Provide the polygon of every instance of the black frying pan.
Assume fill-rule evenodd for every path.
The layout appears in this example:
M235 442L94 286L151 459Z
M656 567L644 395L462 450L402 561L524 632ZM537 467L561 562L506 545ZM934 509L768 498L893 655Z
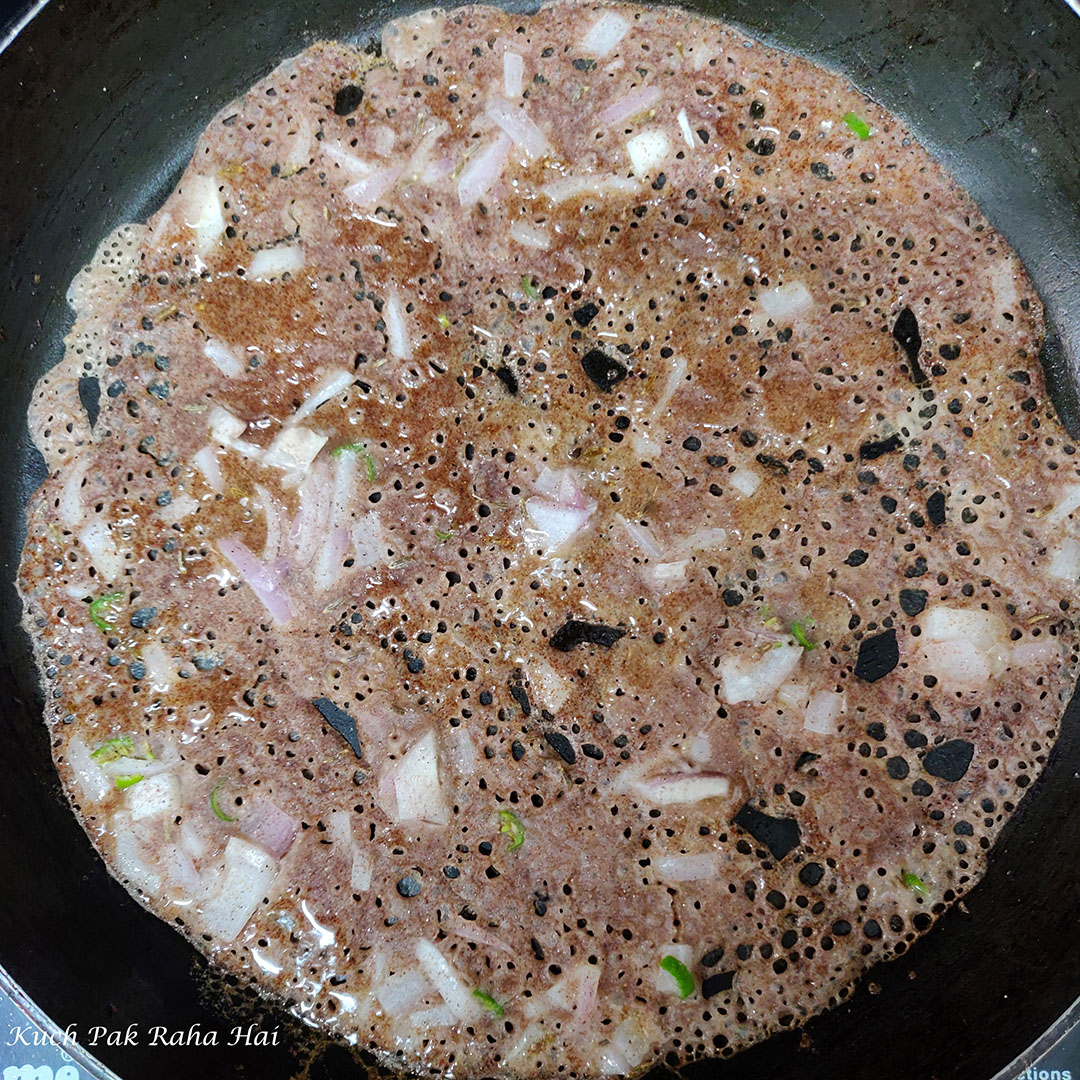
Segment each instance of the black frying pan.
M0 57L0 260L0 363L7 391L0 399L0 473L6 480L0 522L0 662L4 684L0 760L0 963L61 1025L139 1026L141 1045L95 1051L126 1080L237 1077L284 1080L313 1052L312 1078L353 1075L358 1069L344 1048L312 1046L299 1024L273 1009L258 1020L264 1031L280 1027L277 1048L227 1047L230 1028L250 1010L243 1002L222 1014L229 987L206 977L205 966L181 938L137 905L110 879L64 802L50 761L38 690L11 583L24 533L20 508L42 477L25 437L25 411L34 379L59 359L70 316L63 296L68 283L103 235L118 223L146 217L173 187L200 131L219 108L281 60L319 37L366 38L388 17L420 4L361 0L141 0L52 0ZM694 5L845 72L859 87L907 120L1018 249L1043 296L1052 331L1043 357L1058 408L1074 432L1080 423L1073 369L1080 359L1080 19L1060 0L759 0L690 0ZM1080 704L1074 702L1049 765L1004 834L985 882L903 958L876 970L845 1006L733 1059L689 1070L701 1078L815 1080L874 1076L876 1080L988 1080L1053 1024L1079 994L1080 838ZM185 1029L217 1030L219 1046L155 1047L147 1044L152 1026Z

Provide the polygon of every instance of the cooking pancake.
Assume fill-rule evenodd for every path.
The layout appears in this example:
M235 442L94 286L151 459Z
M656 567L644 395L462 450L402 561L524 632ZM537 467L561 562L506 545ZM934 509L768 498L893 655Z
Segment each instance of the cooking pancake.
M174 194L147 224L123 226L71 288L76 320L64 361L38 385L29 423L51 473L32 505L20 580L61 775L90 837L128 888L224 968L250 977L313 1023L413 1072L628 1074L661 1058L730 1053L839 1001L871 963L900 953L983 874L993 839L1043 765L1076 670L1071 597L1080 568L1076 450L1052 414L1038 365L1041 307L1013 253L905 128L838 77L679 10L558 4L528 18L481 7L415 16L386 28L382 53L324 43L289 61L214 119Z

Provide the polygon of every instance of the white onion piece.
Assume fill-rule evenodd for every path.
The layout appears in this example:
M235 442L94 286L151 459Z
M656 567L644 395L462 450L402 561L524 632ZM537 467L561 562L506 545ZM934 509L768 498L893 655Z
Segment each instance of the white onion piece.
M155 507L155 512L158 518L167 524L172 524L183 519L196 511L199 505L193 497L186 494L180 494L163 507Z
M686 580L686 569L689 559L654 564L651 568L651 577L655 585L659 587L673 587Z
M309 164L310 156L310 147L314 134L314 128L311 120L306 112L300 112L296 121L297 129L289 143L289 148L283 163L285 175L290 175Z
M670 149L670 143L667 134L657 128L641 132L627 141L626 148L634 173L642 178L650 174L667 159Z
M691 534L676 545L676 550L680 553L690 553L713 550L723 547L727 541L727 535L726 530L720 527L706 527Z
M399 820L418 820L445 826L449 821L449 812L440 782L437 750L434 733L430 728L414 744L394 769L394 783Z
M1080 484L1065 487L1061 497L1052 509L1046 515L1044 519L1048 524L1055 525L1062 522L1080 508Z
M643 1014L633 1011L617 1027L613 1036L613 1047L629 1065L632 1070L642 1063L650 1052L657 1038L655 1024L647 1023Z
M357 846L354 846L350 874L350 888L355 892L365 892L370 889L372 878L372 863L369 855Z
M519 218L512 223L509 230L510 236L522 246L537 250L547 250L550 245L550 236L546 230Z
M414 181L422 178L427 184L446 175L453 171L453 159L446 159L446 166L444 172L441 167L429 175L429 160L438 140L451 129L445 120L437 120L420 139L405 166L404 175L407 180Z
M685 107L678 112L677 121L684 139L689 148L693 149L696 145L694 135L689 122L687 113Z
M501 133L470 157L458 177L457 191L459 202L462 207L472 207L483 198L499 179L507 162L512 144L510 137L504 132Z
M294 565L301 568L309 565L325 540L328 527L332 495L332 486L328 470L322 462L309 469L299 490L300 506L289 532L289 540L292 546L291 554Z
M224 489L223 479L215 448L211 446L205 446L193 455L192 463L203 475L209 487L216 493L222 493Z
M1002 644L1007 636L1007 627L1001 617L981 609L957 608L942 604L930 606L922 621L923 637L938 641L968 640L982 651L988 651Z
M707 731L700 731L693 736L687 746L687 757L696 764L703 764L711 758L712 754L711 740Z
M332 522L345 522L350 512L350 507L355 497L356 455L349 452L341 452L334 458L333 471L333 490L330 515Z
M455 920L444 927L457 936L461 938L484 946L492 950L502 952L512 956L516 956L515 950L507 943L493 933L477 927L475 923L462 920Z
M218 550L233 564L241 578L245 581L275 620L280 623L288 622L292 617L292 613L289 599L281 587L276 573L257 559L238 537L221 538L217 543Z
M369 175L373 170L372 165L344 148L340 141L333 142L323 139L320 144L320 150L344 171L355 177L361 177Z
M984 688L993 673L987 660L987 654L980 650L970 640L952 640L948 641L927 641L920 653L921 666L938 676L942 683L954 689L975 690Z
M263 849L236 836L230 836L226 844L223 870L218 894L201 905L199 920L204 931L224 942L233 941L248 922L261 901L269 895L278 873L277 864Z
M415 1011L409 1015L408 1020L416 1028L421 1031L426 1031L432 1028L455 1026L457 1019L452 1009L445 1005L432 1008Z
M371 511L367 513L359 515L353 525L352 534L355 562L356 568L370 568L382 564L386 558L386 544L383 532L381 518L377 512Z
M630 28L630 22L621 16L609 11L604 11L586 33L580 42L582 50L588 54L598 57L608 56L621 41Z
M609 1045L601 1048L598 1052L597 1067L600 1076L625 1077L634 1071L630 1064L614 1046Z
M411 360L413 353L412 342L403 307L396 289L392 288L388 290L383 309L386 323L389 353L392 358L402 360Z
M355 181L343 190L343 196L359 209L366 210L375 209L379 201L392 187L400 176L404 167L398 164L377 169Z
M202 858L209 848L209 844L196 825L189 819L185 819L180 826L179 834L180 842L185 850L194 858Z
M562 507L542 498L534 497L526 500L526 510L535 526L535 531L547 539L543 546L550 552L558 549L584 529L591 515L591 511Z
M636 180L618 176L569 175L541 186L540 191L553 205L567 200L587 195L602 197L618 195L633 195L640 191L640 184Z
M325 403L347 390L355 380L352 373L344 369L333 369L321 378L293 416L291 421L295 423L304 419Z
M1080 576L1080 542L1067 536L1055 554L1048 569L1049 575L1055 578L1075 582Z
M174 683L177 665L176 661L171 657L157 640L149 642L142 647L141 656L146 668L146 678L150 685L152 691L156 693L167 693Z
M616 515L616 519L622 524L630 538L648 558L659 560L663 558L664 551L655 539L652 530L643 526L639 522L629 520L620 515Z
M74 735L69 739L65 753L67 762L72 771L75 780L87 800L94 802L101 802L109 792L112 785L106 775L91 755L91 751L80 735Z
M756 492L761 483L761 476L752 470L738 466L729 476L728 482L731 487L743 496L750 497Z
M715 851L693 855L684 855L652 857L651 869L661 881L674 882L688 882L706 880L716 877L719 871L719 858Z
M317 591L321 592L327 590L341 579L346 572L344 565L345 556L350 543L350 531L347 526L340 524L330 526L329 532L324 538L315 562L314 575L314 584Z
M81 522L84 516L84 509L82 501L82 490L90 461L86 458L81 458L66 464L67 472L59 500L60 521L66 528L73 528Z
M768 701L796 668L804 651L801 646L782 644L768 649L761 655L754 657L749 648L743 648L724 658L720 667L724 701L731 705L747 701Z
M653 85L638 88L607 105L599 114L598 118L603 125L612 126L648 110L658 103L663 96L658 86Z
M296 273L305 266L305 256L302 246L293 244L264 249L257 252L247 270L246 277L250 280L266 282L282 278L285 274Z
M167 878L187 897L194 897L202 891L203 882L193 859L189 852L179 844L171 844L165 848L161 862Z
M124 801L133 821L165 815L173 817L180 811L181 806L179 778L173 773L161 773L147 777L124 790Z
M465 1021L475 1018L478 1014L478 1006L469 989L435 945L426 939L416 941L415 954L423 972L434 986L446 1004L460 1021Z
M842 711L844 702L844 694L832 691L823 690L812 693L807 704L804 716L804 729L821 734L835 734L837 730L836 720Z
M523 57L519 54L508 50L503 55L503 80L505 96L509 99L519 98L523 91L524 69Z
M81 544L91 556L94 565L108 581L120 579L124 569L124 557L118 551L112 540L108 525L102 519L94 519L77 534Z
M401 70L412 67L438 46L443 35L446 16L436 8L404 16L384 25L381 36L382 53L396 69Z
M306 470L328 440L326 435L302 426L290 426L281 430L263 454L263 463L267 466L290 470L295 469Z
M551 146L545 134L520 106L512 105L504 100L496 98L487 103L485 113L517 146L521 147L530 158L541 158L550 152Z
M148 895L160 895L162 882L161 874L147 863L141 852L136 838L133 832L131 815L125 811L119 811L112 816L110 830L114 839L114 865L120 877L127 880Z
M154 760L124 756L102 763L101 767L103 772L114 779L121 776L140 775L147 777L159 775L173 771L179 766L180 762L178 758L159 758Z
M583 964L578 971L578 986L573 1005L575 1020L579 1026L589 1028L595 1020L599 1002L598 992L602 969L601 965Z
M681 387L687 371L687 364L684 357L678 356L669 372L662 392L651 414L654 420L661 417L675 394Z
M181 211L183 224L194 233L196 249L200 257L205 257L217 243L225 228L217 180L207 176L191 176L184 181L181 188Z
M226 446L230 445L246 431L247 423L218 404L211 408L208 417L209 433L213 441Z
M284 510L275 497L261 484L256 484L255 489L258 499L258 504L264 513L266 529L266 537L262 554L263 561L268 563L277 558L281 551L282 537L282 526L285 516Z
M262 797L258 797L251 812L242 819L238 826L241 833L250 840L260 845L276 859L281 859L292 845L299 830L298 822L269 799Z
M813 298L806 285L801 280L793 280L782 285L764 290L759 297L759 302L766 315L775 322L780 322L814 305Z
M387 125L383 124L374 127L374 149L377 154L384 157L390 154L396 142L397 135L394 129Z
M1014 645L1010 654L1010 665L1014 668L1023 668L1034 667L1056 661L1059 653L1058 647L1052 639L1043 639L1024 642Z
M719 773L705 772L681 772L661 776L645 781L632 781L628 786L648 801L656 805L667 805L700 802L706 799L727 797L731 789L730 778Z

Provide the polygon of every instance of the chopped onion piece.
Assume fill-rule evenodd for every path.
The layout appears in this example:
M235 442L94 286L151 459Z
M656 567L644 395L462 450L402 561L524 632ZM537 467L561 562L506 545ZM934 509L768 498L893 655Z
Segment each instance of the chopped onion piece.
M630 21L611 11L604 11L583 37L580 44L583 51L592 56L601 57L609 55L621 41L630 28Z
M305 266L305 256L302 246L295 244L263 249L256 253L247 271L247 279L265 282L281 278L285 275L297 272Z
M749 647L743 647L723 659L720 668L724 699L729 705L748 701L768 701L796 668L805 650L799 645L780 644L755 657Z
M310 159L310 147L314 132L312 122L307 113L301 112L296 122L297 129L289 143L289 148L284 161L284 175L290 175L307 166Z
M298 822L269 799L260 796L256 798L252 811L243 818L239 825L239 831L250 840L262 846L276 859L281 859L291 847L299 829Z
M699 802L706 799L727 797L731 789L730 778L719 773L693 772L683 772L661 776L645 781L633 781L628 785L644 798L655 805L668 805Z
M337 583L346 572L344 561L350 540L350 530L345 524L331 525L328 535L324 536L315 562L314 577L315 588L319 592L325 591Z
M360 177L369 175L373 170L373 165L346 150L339 141L333 142L324 139L320 143L321 151L344 170L353 176Z
M664 993L682 996L684 989L674 977L658 963L655 969L654 984L657 989ZM689 971L694 965L694 951L692 946L684 944L669 944L662 946L661 951L664 956L673 956ZM653 859L654 868L657 860Z
M225 228L217 180L208 176L192 176L183 181L181 188L183 224L194 233L197 251L200 257L205 257L217 243Z
M124 790L124 801L133 821L166 815L174 818L181 808L180 782L175 773L160 773L146 777Z
M221 494L224 489L223 479L215 448L209 445L204 447L194 454L192 458L192 463L203 475L209 487L215 492Z
M988 663L987 654L978 649L971 640L927 641L920 652L921 665L936 675L942 683L954 689L976 690L984 688L993 673Z
M246 431L247 423L219 405L215 405L211 408L208 418L210 437L216 442L222 445L229 446Z
M93 802L101 802L113 787L109 779L91 755L91 751L80 735L74 735L69 739L65 753L66 759L76 782L86 799Z
M238 573L245 581L277 622L282 623L288 622L292 617L289 599L280 586L277 575L270 568L259 561L237 537L222 538L217 543L218 550L232 562Z
M453 171L453 159L446 159L446 166L444 171L441 164L429 174L429 159L437 141L450 130L449 125L445 120L437 120L418 142L405 167L404 173L406 180L415 181L422 177L427 184Z
M814 692L810 697L804 713L804 729L821 734L835 734L837 730L836 720L844 708L844 694L826 690Z
M382 53L397 70L413 67L438 46L443 34L445 15L439 9L431 9L404 16L387 23L383 28L381 37Z
M629 1065L632 1070L642 1063L651 1050L657 1038L655 1024L646 1023L645 1015L635 1009L616 1028L613 1037L613 1047Z
M84 508L82 500L82 490L89 465L89 459L85 457L66 464L68 472L61 491L59 506L61 523L68 528L73 528L81 522L84 516Z
M1055 554L1048 569L1049 575L1055 578L1075 582L1080 578L1080 542L1070 537L1066 537L1061 546Z
M158 641L154 640L142 646L141 656L146 668L146 677L153 693L167 693L174 683L177 662L169 655Z
M383 310L387 329L389 354L393 358L403 360L411 360L413 353L412 343L403 308L396 289L392 288L388 291Z
M325 403L347 390L354 381L354 375L349 371L342 369L333 369L321 378L292 417L292 422L295 423L305 418Z
M410 1014L408 1018L410 1023L420 1031L426 1031L431 1028L448 1027L456 1025L457 1018L452 1010L446 1004L434 1008L418 1010Z
M383 124L374 127L374 147L377 154L384 157L390 154L396 142L396 132L390 126Z
M664 552L654 537L652 530L643 526L639 522L629 520L620 515L616 515L616 519L622 524L630 538L641 550L649 558L658 560L662 559Z
M775 322L785 320L813 305L813 297L804 283L799 280L793 280L776 287L764 290L759 297L759 301L767 316Z
M642 178L650 174L665 161L669 154L670 144L668 137L662 130L651 129L642 132L627 141L626 148L634 173Z
M503 56L503 73L504 93L508 99L519 98L523 90L524 64L523 58L520 54L507 50Z
M684 140L691 149L695 148L696 144L694 135L689 122L687 113L685 107L678 112L677 120Z
M1025 668L1055 662L1060 652L1053 639L1045 639L1035 640L1019 643L1013 646L1010 656L1010 665L1014 668Z
M423 972L434 986L459 1021L466 1021L477 1017L479 1008L469 989L435 945L426 939L416 941L415 954Z
M701 854L653 857L651 863L651 869L661 881L672 882L688 882L706 880L716 877L719 872L719 857L714 851Z
M653 566L651 575L655 584L662 587L670 587L686 580L686 568L689 560L684 559L677 561L658 563Z
M584 529L591 515L591 511L562 507L540 497L533 497L526 501L526 509L537 530L547 541L543 546L550 552L558 549Z
M277 864L263 849L236 836L230 836L226 844L223 871L218 894L201 905L199 920L204 931L224 942L233 941L248 922L261 901L269 895L278 873Z
M630 118L649 110L661 100L662 93L658 86L650 85L636 89L608 104L600 113L598 118L603 125L608 126L617 125Z
M522 219L516 219L511 225L509 231L511 237L523 246L538 250L547 250L550 245L550 237L546 230L529 223Z
M359 516L353 524L352 538L356 568L370 568L382 564L386 559L387 550L380 515L373 510Z
M554 204L586 195L602 197L610 195L633 195L640 191L640 184L636 180L618 176L609 176L577 175L571 174L542 186L539 191Z
M373 170L345 188L343 194L353 205L362 210L374 210L384 195L396 182L403 171L404 165L396 164Z
M1060 499L1045 517L1046 523L1054 525L1062 522L1080 508L1080 484L1066 486Z
M527 114L522 107L513 105L501 99L496 98L489 101L484 112L517 146L521 147L530 158L540 158L549 153L551 149L549 141L544 133Z
M923 637L942 642L964 640L969 641L982 651L988 651L1003 644L1007 635L1007 626L1000 616L980 609L957 608L942 604L930 607L922 621Z
M675 393L680 389L687 371L687 363L684 357L677 356L668 374L662 393L652 411L653 420L660 418L663 414Z
M418 820L445 826L449 821L449 812L440 783L438 764L438 756L434 733L429 728L412 746L394 770L394 782L399 820Z
M506 164L512 144L511 138L504 132L501 133L469 158L459 175L457 193L461 207L470 207L479 202L499 179Z
M125 557L117 551L106 522L100 519L95 519L81 530L78 535L81 544L91 556L94 566L99 570L106 580L116 580L123 574Z
M174 498L165 506L154 508L158 518L168 524L172 524L183 519L196 511L199 505L196 499L186 494L181 494Z
M327 436L308 428L300 426L289 426L280 431L263 455L263 463L269 467L275 467L289 470L293 469L306 470L328 440Z
M730 475L728 483L734 490L747 497L752 496L757 490L761 483L761 476L752 470L738 466Z
M112 817L110 830L114 840L114 863L120 877L127 880L148 895L159 895L162 887L162 878L160 873L149 865L141 853L136 837L133 832L131 815L125 811L118 811Z

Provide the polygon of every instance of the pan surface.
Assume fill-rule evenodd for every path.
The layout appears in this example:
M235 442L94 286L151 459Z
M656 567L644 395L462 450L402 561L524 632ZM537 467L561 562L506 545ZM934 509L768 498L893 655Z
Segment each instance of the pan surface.
M137 905L107 874L64 801L50 760L38 689L12 583L23 536L21 507L42 476L25 439L25 414L33 381L60 358L70 315L63 295L70 280L109 228L148 216L175 183L200 131L219 108L281 60L320 38L366 39L389 17L423 5L349 0L262 0L242 7L224 0L51 0L0 57L0 107L7 147L0 157L0 359L7 392L0 401L0 471L5 483L0 526L0 657L5 774L1 789L0 962L48 1015L85 1033L96 1025L140 1035L135 1045L93 1047L99 1058L127 1080L203 1075L274 1080L294 1076L312 1053L311 1078L357 1072L344 1049L313 1047L302 1026L277 1009L252 1017L260 1030L279 1032L274 1046L229 1045L232 1027L248 1023L246 1005L222 1012L231 988L211 978L182 938ZM911 125L1020 253L1044 299L1052 330L1043 358L1059 410L1074 434L1080 427L1074 370L1080 360L1080 39L1080 19L1060 0L894 0L888 7L843 0L703 0L689 4L836 69ZM1075 941L1080 883L1074 860L1080 847L1080 704L1074 699L1050 763L1001 839L985 881L900 960L874 971L848 1003L808 1025L722 1063L702 1063L687 1073L732 1080L777 1076L801 1080L873 1075L879 1080L987 1080L1037 1039L1080 993L1080 948ZM153 1045L152 1027L180 1031L217 1032L215 1046L197 1037L177 1046Z

